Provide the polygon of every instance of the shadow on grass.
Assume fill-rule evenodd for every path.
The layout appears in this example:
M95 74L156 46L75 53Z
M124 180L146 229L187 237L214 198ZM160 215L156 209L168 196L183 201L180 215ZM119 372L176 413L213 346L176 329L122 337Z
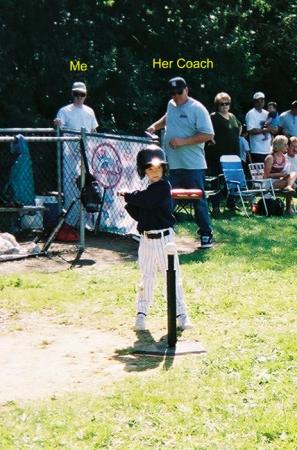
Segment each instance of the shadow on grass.
M187 264L193 262L199 262L203 263L209 260L212 256L211 254L214 249L212 248L210 249L199 249L195 250L191 253L185 254L179 254L179 261L181 265L183 264Z
M174 355L170 355L166 354L166 349L163 354L155 355L151 355L135 353L141 349L160 348L166 347L167 341L167 335L162 336L158 341L156 341L149 330L143 331L136 331L137 340L134 343L132 347L128 347L124 349L120 349L116 351L116 355L112 358L125 364L125 369L128 373L134 371L139 372L154 369L162 365L164 370L168 370L173 365L174 359ZM181 330L177 330L177 337L180 337L182 333Z
M253 268L258 267L263 269L282 270L287 266L291 266L292 262L292 253L296 252L297 244L297 216L287 217L273 217L251 216L248 218L238 214L228 212L221 214L220 219L213 219L214 239L214 247L210 250L197 250L187 254L179 254L181 264L186 264L194 262L205 262L230 257L244 259L247 264ZM181 226L190 234L195 234L195 225L192 223L186 223Z
M107 250L116 252L120 257L124 261L134 261L137 259L138 249L138 242L132 239L131 236L124 236L110 233L100 232L98 234L88 233L86 239L87 248L102 250Z
M292 250L296 249L297 245L297 238L296 227L297 229L296 217L291 218L283 217L278 218L252 217L250 219L236 218L230 223L223 221L215 224L216 235L220 244L218 251L226 256L243 257L254 266L263 264L263 268L283 269L286 265L290 266L292 263Z

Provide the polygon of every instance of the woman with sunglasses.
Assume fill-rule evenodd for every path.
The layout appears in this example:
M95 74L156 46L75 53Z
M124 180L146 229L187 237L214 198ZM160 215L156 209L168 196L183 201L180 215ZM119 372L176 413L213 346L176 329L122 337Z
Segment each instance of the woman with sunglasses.
M228 154L236 155L240 156L240 148L239 137L241 133L241 124L234 114L230 113L231 97L225 92L219 92L214 99L214 104L217 111L210 115L215 133L214 140L209 143L206 150L206 157L208 168L208 174L212 176L216 176L222 173L220 162L220 156ZM211 198L214 217L220 213L219 207L222 197L220 194ZM235 205L231 198L227 205L229 209L234 210Z

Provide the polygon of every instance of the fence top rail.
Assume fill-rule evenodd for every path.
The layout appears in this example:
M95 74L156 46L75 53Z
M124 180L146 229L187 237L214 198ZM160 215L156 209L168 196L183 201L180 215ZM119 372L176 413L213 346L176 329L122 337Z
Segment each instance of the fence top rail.
M118 135L107 133L87 132L85 133L87 137L92 137L108 139L115 140L128 141L142 143L149 143L156 142L151 139L152 138L146 137L137 136L125 135ZM78 135L76 134L81 134L81 131L79 131L71 129L64 128L60 128L61 132L64 133Z
M101 137L101 138L118 140L132 142L141 143L145 143L145 144L154 142L156 142L151 139L150 138L127 135L115 135L104 133L96 133L98 134L91 133L87 133L87 136L97 136Z
M79 142L81 138L80 134L79 136L63 136L59 137L55 136L23 136L23 139L28 142L59 142L72 141ZM8 136L0 136L0 142L16 142L17 138L16 137Z
M29 133L52 133L56 132L55 133L58 131L54 128L0 128L0 133L20 133L24 132Z
M16 134L29 133L47 133L49 134L54 133L58 133L58 129L63 133L72 134L76 136L81 136L81 131L71 129L63 128L9 128L0 128L0 133ZM135 136L119 134L119 135L108 133L86 132L86 137L93 137L114 140L118 140L132 142L142 143L146 144L154 142L151 138L147 137ZM35 136L30 137L24 136L24 139L29 140ZM0 135L1 142L11 142L8 140L2 140L2 137ZM37 136L35 138L43 138ZM49 137L51 139L53 138Z

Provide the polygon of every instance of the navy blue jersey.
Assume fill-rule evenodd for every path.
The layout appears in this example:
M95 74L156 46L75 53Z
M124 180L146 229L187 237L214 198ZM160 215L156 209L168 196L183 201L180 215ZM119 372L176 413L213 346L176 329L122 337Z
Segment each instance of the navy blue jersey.
M139 232L154 230L165 229L173 226L175 222L173 214L173 208L171 196L171 184L166 180L162 179L160 181L150 184L147 189L140 191L135 191L131 193L126 193L124 197L127 204L125 208L132 218L138 222L137 228Z

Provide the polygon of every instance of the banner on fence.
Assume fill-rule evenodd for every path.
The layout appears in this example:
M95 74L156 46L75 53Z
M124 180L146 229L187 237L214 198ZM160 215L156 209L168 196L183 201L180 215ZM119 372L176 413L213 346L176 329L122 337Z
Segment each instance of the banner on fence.
M128 215L124 207L125 204L122 198L117 196L117 191L122 190L131 191L144 188L146 181L141 181L136 170L136 158L137 154L149 141L129 136L118 137L114 139L109 136L90 134L86 134L87 142L87 156L89 164L90 172L94 175L102 189L102 197L104 193L104 201L100 217L100 222L98 224L99 214L87 214L86 224L89 229L94 230L99 229L102 231L119 234L137 234L135 221ZM76 143L68 142L63 144L63 182L64 198L65 208L69 204L73 198L79 196L79 192L76 181L81 171L81 158ZM72 211L68 221L69 225L76 226L79 220L79 204Z

